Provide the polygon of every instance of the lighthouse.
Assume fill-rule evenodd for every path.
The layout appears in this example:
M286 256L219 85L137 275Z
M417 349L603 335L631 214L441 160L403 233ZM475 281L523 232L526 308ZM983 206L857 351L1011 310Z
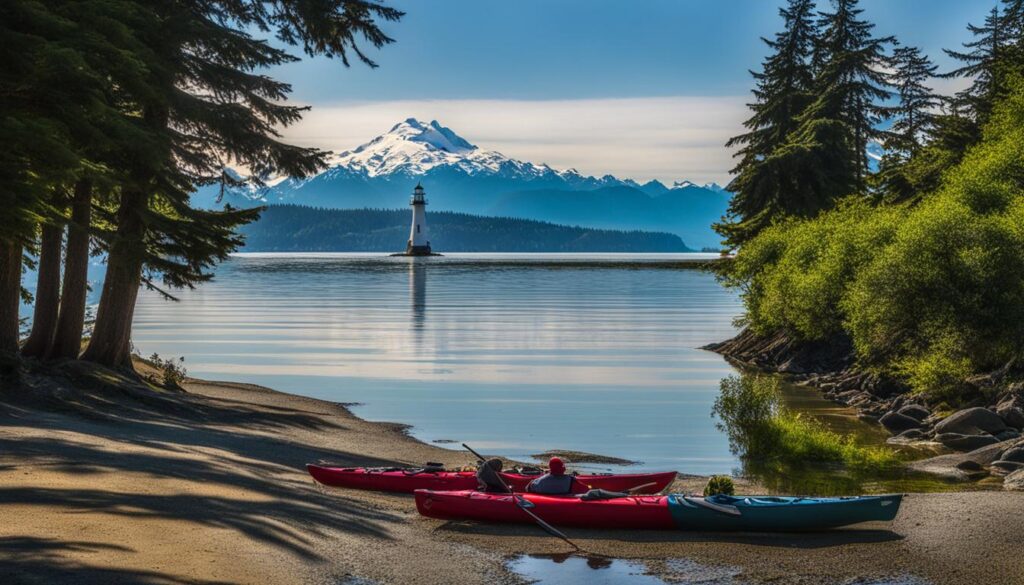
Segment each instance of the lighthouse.
M421 184L417 184L410 200L410 205L412 208L412 221L410 235L407 244L406 255L417 256L427 256L432 255L430 244L428 239L425 215L425 208L427 203L424 190Z

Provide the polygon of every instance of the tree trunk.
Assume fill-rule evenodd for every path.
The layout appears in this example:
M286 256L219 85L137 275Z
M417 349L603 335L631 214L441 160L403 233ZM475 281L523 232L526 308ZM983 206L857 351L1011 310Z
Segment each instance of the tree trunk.
M61 258L63 231L63 224L47 223L41 227L41 240L32 327L30 334L22 347L22 355L27 357L44 358L49 351L53 341L58 315L60 295Z
M105 279L92 337L81 358L110 367L131 368L130 349L131 328L137 294L140 286L143 263L145 226L142 217L147 205L147 197L142 190L127 189L122 191L118 216L118 227L113 244L109 249Z
M0 239L0 353L16 353L19 345L19 312L21 296L22 252L22 245L13 241Z
M76 359L81 352L82 335L85 316L85 306L88 289L88 276L92 190L91 182L84 179L75 184L74 198L71 205L71 221L68 228L67 245L59 315L53 343L49 355L50 359Z

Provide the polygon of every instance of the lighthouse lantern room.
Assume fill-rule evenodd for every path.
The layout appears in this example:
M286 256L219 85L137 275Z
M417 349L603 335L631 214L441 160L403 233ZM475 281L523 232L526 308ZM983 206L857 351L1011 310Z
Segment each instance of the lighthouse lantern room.
M412 221L410 235L407 244L406 255L432 255L427 229L425 218L425 208L427 203L423 187L418 183L410 200L410 205L412 208Z

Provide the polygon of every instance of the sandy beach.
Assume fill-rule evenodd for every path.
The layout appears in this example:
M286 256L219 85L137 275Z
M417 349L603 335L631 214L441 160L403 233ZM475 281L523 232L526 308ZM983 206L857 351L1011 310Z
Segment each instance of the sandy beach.
M347 466L419 464L429 460L457 466L471 463L468 455L412 440L399 425L363 421L341 405L242 384L189 380L183 393L121 392L113 385L52 400L27 400L8 390L0 404L0 577L2 583L396 583L519 583L523 578L508 571L504 562L518 554L567 554L570 547L530 526L498 526L435 521L418 516L411 497L317 487L303 469L306 462L327 461ZM711 567L729 567L738 582L843 583L912 576L933 583L1024 583L1024 558L1018 553L1024 528L1024 494L1005 491L910 495L892 526L867 526L816 534L693 534L677 532L614 532L571 529L567 533L590 553L643 561L650 572L672 578L667 559L683 559ZM675 491L698 490L702 478L677 481Z

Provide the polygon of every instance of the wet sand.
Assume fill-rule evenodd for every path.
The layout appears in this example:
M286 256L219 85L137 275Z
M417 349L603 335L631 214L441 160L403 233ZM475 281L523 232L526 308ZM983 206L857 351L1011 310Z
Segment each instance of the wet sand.
M190 380L187 392L151 398L106 392L87 399L77 395L65 405L0 402L0 583L361 583L517 583L523 580L505 570L505 561L517 554L555 554L569 552L569 547L530 526L498 526L438 521L417 516L412 497L316 487L304 470L304 463L324 460L347 466L420 464L429 460L457 466L471 463L468 455L415 441L398 425L363 421L338 404L300 397L250 385ZM833 583L910 574L937 583L1024 583L1024 557L1018 553L1024 528L1024 494L1004 491L909 495L895 524L795 535L617 532L570 529L566 532L590 553L643 560L653 573L669 571L661 559L688 559L708 565L738 568L742 581L786 583ZM676 491L699 490L703 477L677 481Z

